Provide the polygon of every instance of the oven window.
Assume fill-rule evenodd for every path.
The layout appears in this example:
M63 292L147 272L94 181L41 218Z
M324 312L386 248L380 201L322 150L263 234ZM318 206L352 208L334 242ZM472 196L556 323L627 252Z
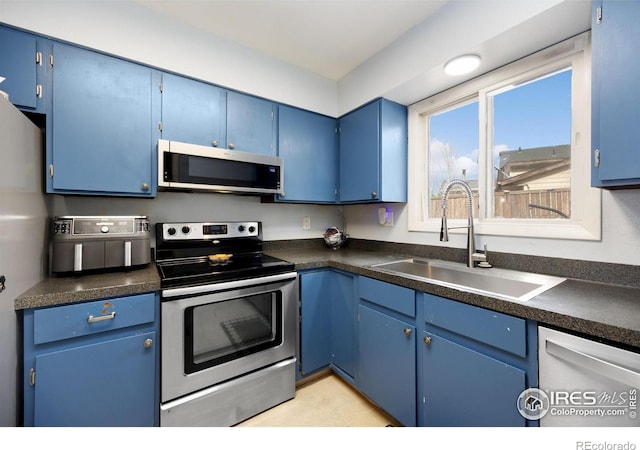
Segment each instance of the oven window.
M191 307L185 311L185 373L191 373L282 344L282 293L275 291Z

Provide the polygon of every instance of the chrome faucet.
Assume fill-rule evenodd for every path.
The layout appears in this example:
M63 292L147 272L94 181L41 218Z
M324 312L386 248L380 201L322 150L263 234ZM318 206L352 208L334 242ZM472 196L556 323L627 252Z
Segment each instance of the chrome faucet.
M458 228L467 228L468 232L467 237L467 267L475 267L477 262L481 262L490 267L487 262L486 256L487 248L485 243L484 248L484 253L476 253L473 217L473 196L472 191L468 183L460 179L452 179L445 187L443 191L442 202L442 218L440 236L440 241L446 242L449 240L448 235L448 230ZM452 187L457 185L461 186L468 198L468 225L464 227L453 227L449 228L447 225L447 197Z

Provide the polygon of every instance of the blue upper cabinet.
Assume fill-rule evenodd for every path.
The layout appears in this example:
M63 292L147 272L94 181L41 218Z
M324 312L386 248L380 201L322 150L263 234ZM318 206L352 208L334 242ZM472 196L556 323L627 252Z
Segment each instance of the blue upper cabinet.
M52 113L47 115L47 193L62 193L154 197L156 192L157 178L156 144L160 134L158 127L160 120L160 73L150 68L98 53L63 44L54 44L54 62L52 81Z
M340 145L339 196L340 202L407 202L407 112L406 107L385 99L378 99L340 118L339 122L340 136Z
M241 151L276 156L276 130L277 116L276 105L272 102L255 97L230 91L227 94L227 148Z
M226 91L216 86L184 77L171 74L165 72L162 76L162 139L216 147L226 147Z
M5 78L4 82L0 83L0 90L9 94L9 100L17 107L24 110L39 112L44 112L46 103L44 99L45 91L45 73L48 62L47 41L29 34L7 28L0 27L0 76Z
M278 154L284 161L284 188L285 194L277 197L279 201L322 203L332 203L336 202L337 176L337 148L336 119L299 109L286 106L279 106L278 116Z
M637 44L640 40L640 1L610 1L606 0L593 2L592 26L592 186L608 188L640 185L640 160L639 156L640 128L637 123L640 116L640 94L637 88L637 84L640 77L640 60L637 55Z

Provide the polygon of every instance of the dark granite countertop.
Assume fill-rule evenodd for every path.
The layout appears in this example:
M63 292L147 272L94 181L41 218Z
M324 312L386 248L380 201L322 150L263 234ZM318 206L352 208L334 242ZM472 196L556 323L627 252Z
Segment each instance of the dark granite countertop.
M408 258L407 254L393 254L357 249L344 248L339 250L317 249L278 250L268 252L272 255L295 263L297 271L326 267L340 269L421 291L523 318L534 320L540 323L587 335L594 338L634 347L640 347L640 288L603 283L598 283L569 278L557 286L527 301L509 301L461 291L384 272L371 267L372 265Z
M150 264L142 268L126 271L118 271L106 273L62 276L49 277L22 294L15 299L13 307L17 310L58 305L85 301L118 296L123 296L156 291L160 290L160 278L155 264Z
M333 251L323 247L281 248L276 246L265 250L268 254L294 263L297 271L324 268L334 268L374 278L424 292L486 308L604 340L640 348L640 287L591 282L569 278L564 282L528 301L509 301L461 291L384 272L371 267L373 265L407 258L411 254L349 247ZM89 275L48 278L15 299L15 310L57 305L160 290L160 279L155 265L151 264L141 269Z

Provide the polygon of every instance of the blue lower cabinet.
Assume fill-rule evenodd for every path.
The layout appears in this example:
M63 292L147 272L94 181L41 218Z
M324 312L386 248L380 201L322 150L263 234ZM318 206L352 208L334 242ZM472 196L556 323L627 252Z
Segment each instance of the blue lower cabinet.
M415 326L363 305L359 305L359 388L365 395L401 423L406 426L416 426L416 349Z
M355 375L356 329L356 309L355 276L343 272L328 270L305 272L300 275L301 295L300 349L299 366L301 375L305 376L324 368L331 366L352 382Z
M159 425L159 325L159 296L152 293L46 308L26 310L23 314L24 344L23 382L24 386L24 426L150 427Z
M424 386L424 394L420 406L423 416L424 425L436 427L451 426L465 427L474 426L525 426L525 420L517 409L517 398L526 387L526 375L525 371L441 337L434 333L423 333L419 350L423 353L423 368L421 375Z
M302 376L307 375L329 366L331 358L331 350L330 345L331 337L330 283L331 271L324 270L315 272L303 273L300 276L301 301L300 342L299 368Z
M423 310L423 328L418 345L418 388L419 426L455 426L462 427L477 426L510 427L537 426L537 421L528 421L518 411L518 398L525 389L537 386L537 330L535 322L475 306L421 292L417 299Z
M356 304L355 277L350 274L333 271L331 274L331 288L332 292L331 303L331 360L333 365L342 371L346 375L351 378L355 378L356 344Z
M153 349L145 347L145 341L157 342L156 332L146 333L36 356L35 361L36 380L35 391L34 426L126 426L145 427L154 426L156 405L154 401L153 381L155 370L155 355Z

